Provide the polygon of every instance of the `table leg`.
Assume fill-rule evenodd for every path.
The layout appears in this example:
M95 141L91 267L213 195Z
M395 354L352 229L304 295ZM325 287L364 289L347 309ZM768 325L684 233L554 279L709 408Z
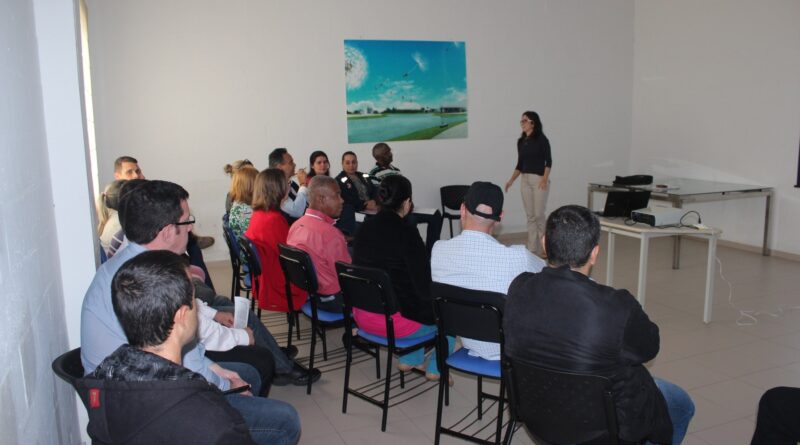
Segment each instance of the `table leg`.
M771 190L766 196L765 219L764 226L764 230L762 252L762 256L771 256L771 250L769 246L769 226L770 222L771 202L773 193Z
M613 284L614 258L615 242L615 234L609 230L608 234L607 253L606 276L606 285L611 287Z
M679 235L673 237L673 263L672 268L677 271L680 267L681 236ZM682 203L679 199L677 200L673 200L673 206L676 208L682 208Z
M708 251L707 274L705 293L704 312L703 319L704 323L708 323L711 321L714 292L714 288L716 269L715 265L716 257L716 250L717 236L713 234L709 239Z
M638 280L637 299L644 309L645 303L646 277L648 260L649 238L646 234L643 234L640 243L640 256L638 276Z

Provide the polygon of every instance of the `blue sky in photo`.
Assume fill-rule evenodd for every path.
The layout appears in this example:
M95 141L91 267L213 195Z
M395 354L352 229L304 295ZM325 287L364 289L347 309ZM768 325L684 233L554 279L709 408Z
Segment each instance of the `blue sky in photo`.
M371 40L344 40L347 99L347 110L352 111L370 109L381 111L387 108L409 109L449 107L467 107L466 60L464 42Z

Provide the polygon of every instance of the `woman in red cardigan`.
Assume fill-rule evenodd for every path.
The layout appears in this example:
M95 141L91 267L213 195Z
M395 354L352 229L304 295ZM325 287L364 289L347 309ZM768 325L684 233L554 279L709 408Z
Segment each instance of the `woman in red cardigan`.
M285 277L279 262L278 243L286 243L289 227L288 223L280 211L281 204L288 194L288 184L284 173L278 169L266 169L258 174L255 181L252 207L253 211L248 228L245 234L256 246L261 262L261 274L257 287L254 291L258 298L259 307L266 310L281 312L289 312L285 288ZM293 300L293 307L296 311L305 303L307 296L304 291L292 285L291 291Z

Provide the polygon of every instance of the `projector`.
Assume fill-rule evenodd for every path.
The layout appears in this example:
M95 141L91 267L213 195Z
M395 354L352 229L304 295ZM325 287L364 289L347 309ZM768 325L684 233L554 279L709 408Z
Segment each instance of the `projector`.
M680 225L681 219L686 213L685 209L666 207L653 207L631 211L631 219L636 222L640 222L654 227L674 225Z

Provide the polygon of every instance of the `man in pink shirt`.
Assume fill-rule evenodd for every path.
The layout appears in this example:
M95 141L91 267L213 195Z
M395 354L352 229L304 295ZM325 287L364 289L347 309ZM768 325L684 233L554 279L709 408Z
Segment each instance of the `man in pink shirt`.
M309 254L316 270L318 282L319 309L334 312L341 312L343 303L335 267L336 261L352 262L344 236L334 225L335 219L340 216L344 202L341 196L339 187L335 180L328 176L319 175L313 177L308 186L308 200L309 206L304 215L291 225L287 239L287 244L305 251Z

